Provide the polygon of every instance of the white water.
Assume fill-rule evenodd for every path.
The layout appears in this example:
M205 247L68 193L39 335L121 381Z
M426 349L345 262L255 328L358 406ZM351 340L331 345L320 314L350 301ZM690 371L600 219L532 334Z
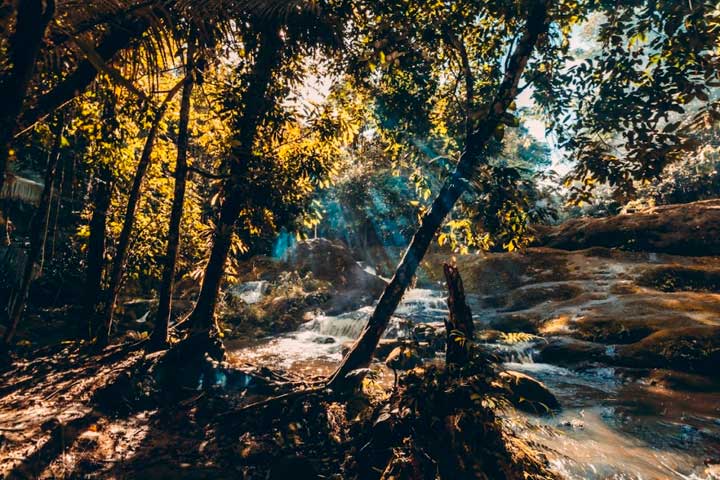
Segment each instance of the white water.
M304 369L308 363L312 363L319 374L342 359L342 344L356 340L373 311L375 306L366 306L354 311L332 316L321 314L301 325L298 331L262 340L255 345L233 352L238 359L249 362L262 362L287 369L298 367ZM411 335L409 325L413 322L440 322L448 314L444 297L439 292L423 289L411 289L406 294L396 311L396 315L392 318L383 338L407 338Z
M267 292L270 284L266 281L262 280L260 281L250 281L235 285L229 289L228 294L231 296L241 300L247 304L252 304L257 303L263 299Z
M514 430L543 450L554 470L564 478L572 480L641 480L672 479L703 480L720 479L715 466L720 462L720 394L701 394L664 390L639 381L624 380L616 369L600 366L578 371L555 365L534 362L534 353L539 343L530 341L511 344L486 344L505 364L506 368L524 372L544 382L559 399L563 407L562 411L555 417L539 417L509 412L506 419ZM303 374L322 375L329 373L341 359L342 343L354 340L360 333L373 309L369 306L337 316L319 315L305 324L296 332L271 338L235 352L238 359L293 369ZM409 336L408 323L441 322L447 313L444 296L434 290L414 289L407 292L385 337L396 338ZM712 467L704 465L705 459L711 459Z

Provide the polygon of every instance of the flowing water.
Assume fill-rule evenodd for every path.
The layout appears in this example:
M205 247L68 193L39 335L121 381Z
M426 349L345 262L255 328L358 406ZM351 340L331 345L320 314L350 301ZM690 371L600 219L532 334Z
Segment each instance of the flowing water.
M554 365L533 362L534 342L522 342L509 345L486 345L505 361L506 368L526 373L544 382L559 399L564 409L554 416L542 417L514 413L506 415L510 427L545 453L555 471L567 479L609 479L626 480L675 479L720 479L720 423L720 393L681 392L654 386L645 381L626 378L621 371L608 367L573 370ZM230 348L236 360L283 367L304 375L328 375L342 358L342 346L358 336L374 307L363 308L337 316L317 315L295 332L270 338L251 344L238 344ZM411 323L442 323L447 311L443 293L434 290L413 289L406 294L386 334L386 338L409 337Z

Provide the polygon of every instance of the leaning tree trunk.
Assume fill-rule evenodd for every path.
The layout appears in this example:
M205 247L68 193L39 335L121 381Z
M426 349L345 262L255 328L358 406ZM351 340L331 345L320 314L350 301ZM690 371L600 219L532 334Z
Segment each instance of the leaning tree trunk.
M17 5L17 15L15 25L15 30L9 41L8 54L11 68L7 75L0 80L0 93L2 97L0 103L0 192L3 188L9 155L10 145L18 125L18 116L20 115L47 26L54 15L55 5L54 0L45 0L43 9L43 0L18 0Z
M481 162L484 148L502 121L504 114L517 95L518 85L528 60L540 36L546 32L548 27L547 8L547 0L535 0L529 11L525 30L510 58L506 72L487 114L479 121L477 129L473 130L466 140L465 149L454 171L446 181L426 214L422 218L421 223L397 268L395 275L385 289L374 311L360 336L330 379L328 386L337 390L343 390L346 384L346 375L354 370L368 366L378 342L385 330L391 317L411 282L418 266L439 227L456 202L465 190L474 171Z
M103 345L107 344L112 326L115 306L121 285L136 215L143 183L149 167L155 139L157 135L161 121L172 99L185 82L184 78L170 90L160 107L155 112L153 122L145 142L143 150L138 164L129 195L124 220L117 247L109 281L108 293L102 318L103 326L98 336L98 344Z
M468 347L474 336L474 327L471 310L467 303L462 280L458 269L455 265L444 264L443 268L448 288L448 302L449 318L445 321L446 333L446 365L464 366L469 360L469 351Z
M259 127L272 105L271 100L266 98L273 73L279 64L281 56L281 42L278 30L269 28L262 33L253 70L249 80L247 90L244 94L245 107L239 120L235 142L236 146L231 153L231 176L223 183L223 202L215 229L211 254L205 270L200 294L188 321L195 335L212 335L215 325L214 316L219 290L232 240L235 225L244 204L244 186L248 166Z
M45 246L46 232L52 200L52 193L58 161L60 156L63 121L58 118L54 132L55 136L48 160L44 178L44 185L39 204L31 222L30 243L30 249L26 261L20 286L10 312L8 326L2 341L7 345L11 342L26 306L31 283L37 270L38 264Z
M151 348L160 350L168 345L168 329L170 318L176 266L180 241L180 227L182 218L188 169L187 162L187 154L189 138L188 130L191 102L191 96L194 84L194 52L195 40L191 34L188 43L186 66L186 78L182 94L178 132L174 193L169 225L165 262L159 294L159 303L154 330L151 339Z

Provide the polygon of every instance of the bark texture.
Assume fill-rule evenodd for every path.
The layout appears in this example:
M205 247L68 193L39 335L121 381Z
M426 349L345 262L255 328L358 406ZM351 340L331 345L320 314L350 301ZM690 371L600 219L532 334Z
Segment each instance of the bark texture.
M236 222L244 203L244 185L258 129L272 105L273 100L266 97L273 73L281 61L281 41L278 29L268 29L262 32L253 72L249 75L248 88L244 95L245 107L239 122L239 131L236 137L237 147L233 148L230 166L230 177L225 180L223 187L223 202L216 226L210 258L205 270L200 294L190 317L190 327L197 333L212 333L215 324L214 317L220 285L222 280Z
M95 321L98 315L97 309L100 302L100 296L102 289L107 228L107 219L112 197L113 183L112 173L108 165L101 165L96 175L92 201L94 208L89 225L89 235L86 260L87 264L83 304L88 328L87 334L89 339L93 339L95 332Z
M195 56L194 39L192 35L188 42L186 66L186 78L182 94L178 132L176 165L174 174L175 180L173 201L169 225L165 262L159 294L159 305L150 345L154 349L161 349L168 345L168 328L171 314L175 272L180 242L180 227L182 218L188 170L187 159L187 152L189 140L188 128L191 103L191 97L194 84Z
M107 300L103 313L103 328L98 335L98 343L102 345L108 342L114 318L114 311L122 281L132 234L143 185L150 163L155 140L157 136L161 121L172 99L184 84L184 80L174 86L167 95L163 102L155 111L153 122L145 142L144 147L136 171L128 198L128 202L113 264L109 281Z
M461 366L467 363L469 358L467 344L474 339L474 327L471 310L466 301L463 283L459 270L455 265L444 264L443 268L448 288L448 297L447 301L449 312L449 317L445 322L447 336L446 351L446 364Z

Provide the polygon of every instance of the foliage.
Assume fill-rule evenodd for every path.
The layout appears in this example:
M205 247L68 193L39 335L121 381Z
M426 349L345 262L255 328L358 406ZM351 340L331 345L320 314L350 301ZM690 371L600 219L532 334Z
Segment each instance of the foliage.
M681 161L700 146L699 136L719 119L715 97L718 78L717 32L720 12L713 1L681 2L628 1L624 2L597 2L595 11L605 19L597 28L598 49L586 59L577 62L568 55L538 78L535 98L545 111L560 148L565 149L576 164L567 182L574 202L588 202L596 185L607 184L617 193L616 199L623 200L635 194L637 182L657 177L669 164Z

